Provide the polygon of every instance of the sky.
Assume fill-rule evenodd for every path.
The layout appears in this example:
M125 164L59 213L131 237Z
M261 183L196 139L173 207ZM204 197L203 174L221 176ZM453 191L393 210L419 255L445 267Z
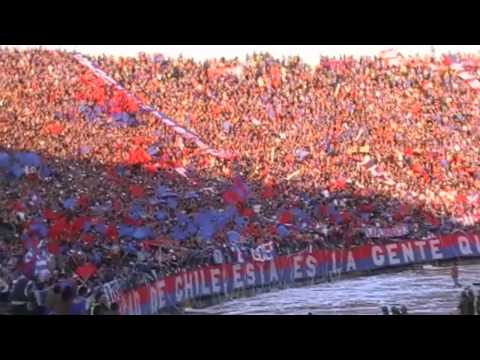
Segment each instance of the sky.
M152 53L160 53L168 57L176 57L181 54L185 57L189 57L202 61L206 59L225 57L230 58L238 57L243 60L246 55L255 52L268 52L273 56L279 58L283 56L300 56L306 64L317 64L320 56L325 55L331 56L348 55L358 56L365 55L375 55L385 49L395 49L405 55L430 54L433 46L437 54L456 52L480 53L480 45L41 45L45 49L62 49L81 52L85 54L96 55L104 53L119 56L136 56L139 52ZM0 45L19 48L41 47L40 45Z

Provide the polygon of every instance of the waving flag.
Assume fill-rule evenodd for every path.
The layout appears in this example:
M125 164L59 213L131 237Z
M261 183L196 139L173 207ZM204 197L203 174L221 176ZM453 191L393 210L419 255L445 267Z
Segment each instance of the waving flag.
M237 244L240 240L240 234L238 232L234 231L230 231L228 232L227 233L227 237L230 244Z
M202 240L206 241L211 239L214 235L216 231L215 226L215 213L205 210L194 215L194 222L198 227L198 234Z
M233 185L227 190L223 193L223 199L225 203L233 205L246 202L249 196L249 191L247 186L243 179L239 176L236 176L234 179Z
M41 179L45 179L49 178L52 174L52 173L48 167L44 165L41 165L39 170L38 173L38 174Z
M239 195L234 191L228 190L223 193L223 201L227 204L232 204L234 205L241 202L241 199Z
M95 225L95 231L103 235L105 235L107 231L107 226L105 224L101 223Z
M55 122L50 124L45 127L45 131L48 133L57 136L55 135L60 135L64 130L64 126L60 123L59 122Z
M168 219L168 215L167 213L162 211L159 211L155 213L154 216L156 220L161 222L162 221L166 221L164 220Z
M73 235L79 235L85 227L89 220L89 218L84 216L79 217L75 218L74 218L71 224L71 230Z
M119 226L118 233L119 237L130 237L134 235L135 229L132 227L128 226L124 224L120 224Z
M48 226L41 220L43 219L35 219L34 221L29 228L31 232L42 238L46 237L48 234Z
M282 225L280 225L276 227L276 232L279 236L283 238L289 235L289 232L286 226Z
M7 168L10 164L10 160L11 162L10 156L8 153L0 152L0 169L3 168Z
M89 202L89 198L85 195L81 195L78 199L78 206L82 209L86 209L88 206Z
M153 236L153 231L148 227L142 227L135 229L135 230L133 234L133 238L137 240L144 240Z
M21 165L33 167L39 167L41 164L41 160L40 156L34 153L30 152L19 152L14 155L15 160L19 162Z
M299 149L295 150L295 155L297 159L297 160L302 161L310 154L309 151L307 151L303 149Z
M272 185L266 184L268 185L265 185L261 193L261 197L264 199L271 199L275 197L276 195L273 185Z
M100 78L105 83L113 86L118 93L123 94L121 97L130 99L130 102L143 111L148 112L161 121L165 125L171 128L176 132L185 138L194 142L199 148L216 157L231 159L233 155L224 151L220 151L212 149L206 144L195 134L191 131L180 126L175 122L164 114L156 110L151 106L143 104L141 100L131 94L127 93L125 89L116 81L99 68L93 64L87 59L80 54L75 54L74 57L78 62L89 69L94 74Z
M60 245L58 242L54 242L50 241L47 245L47 251L52 254L56 256L57 255L60 253Z
M114 241L118 240L118 238L119 234L115 225L109 225L106 230L105 234L107 239L111 240L109 241Z
M247 199L249 195L249 191L247 185L244 180L241 176L236 176L234 179L234 189L239 195L242 201L245 202Z
M283 210L278 216L278 223L283 224L293 224L293 217L292 213L288 210Z
M137 204L133 204L135 205L132 205L129 212L129 216L135 220L139 220L143 218L145 214L145 213L141 206Z
M63 201L63 207L68 210L73 210L76 205L76 200L73 198L69 198Z
M75 271L76 274L85 281L86 281L94 275L97 271L97 269L95 265L91 263L88 263L83 265L76 268Z
M54 220L50 228L48 233L48 237L51 239L58 240L64 233L67 228L68 225L65 218L63 217L57 218L59 219Z
M425 223L435 228L439 226L440 226L441 222L433 215L430 213L424 210L422 214L425 220Z
M140 198L144 197L145 193L143 188L139 185L138 184L134 184L129 186L129 191L130 195L134 198Z
M10 173L13 177L17 179L25 175L25 167L23 167L17 163L16 163L12 165L10 169Z

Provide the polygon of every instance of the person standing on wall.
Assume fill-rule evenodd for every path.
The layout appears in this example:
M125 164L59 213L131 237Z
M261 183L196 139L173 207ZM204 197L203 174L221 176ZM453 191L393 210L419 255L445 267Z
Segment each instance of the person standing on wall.
M455 261L451 270L451 276L455 287L461 287L461 285L458 281L459 273L458 269L458 265L456 261Z

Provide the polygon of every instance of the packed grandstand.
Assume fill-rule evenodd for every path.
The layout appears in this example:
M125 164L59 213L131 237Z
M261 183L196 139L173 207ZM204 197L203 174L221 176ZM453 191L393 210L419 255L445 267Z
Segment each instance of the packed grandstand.
M244 60L214 59L200 62L189 58L142 54L134 57L87 56L56 50L0 49L0 221L0 280L2 303L13 313L58 314L121 314L116 295L170 275L206 266L268 260L284 255L321 250L349 249L364 245L386 244L477 230L480 217L479 110L479 55L462 54L404 57L390 50L373 57L321 57L316 66L304 64L299 57L278 59L266 54L251 54Z

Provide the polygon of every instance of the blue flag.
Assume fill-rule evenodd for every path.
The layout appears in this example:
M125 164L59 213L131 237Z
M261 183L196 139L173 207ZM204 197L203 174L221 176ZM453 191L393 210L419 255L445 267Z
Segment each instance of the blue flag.
M51 172L49 168L47 166L43 165L44 166L41 166L39 171L38 173L41 179L45 179L50 177L52 173Z
M295 154L296 158L300 161L303 161L309 154L309 152L303 149L297 149L296 151L295 149Z
M138 240L143 240L152 237L153 233L153 231L148 227L140 227L134 230L133 237Z
M30 227L30 231L34 232L36 235L42 238L46 237L48 234L48 227L43 220L44 219L37 218L39 219L35 219L35 221Z
M72 210L76 205L76 200L73 198L69 198L63 201L63 207L68 210Z
M8 167L10 164L10 155L8 153L0 152L0 168L8 168Z
M283 238L287 236L288 236L289 232L286 226L282 225L278 225L276 230L278 235Z
M177 207L177 200L174 198L168 198L167 201L167 206L172 209L176 209Z
M247 224L247 220L244 217L240 216L236 216L235 219L235 224L236 224L235 228L237 231L241 231L246 225Z
M159 151L159 147L157 146L151 146L147 149L147 153L151 156L152 156L156 155Z
M130 237L134 235L135 229L132 227L128 226L124 224L120 224L118 228L118 231L119 237Z
M107 228L107 226L106 225L101 223L102 224L98 224L95 226L95 230L99 233L102 234L106 234Z
M41 159L37 154L30 152L19 152L14 155L15 158L21 165L35 167L39 167L41 164Z
M10 174L13 175L14 178L18 178L22 177L25 173L25 168L17 163L15 163L11 166L10 170Z
M237 244L240 240L240 234L238 232L234 231L230 231L228 232L227 233L228 241L232 244Z
M157 221L163 221L167 219L168 219L168 215L167 213L162 211L157 211L159 212L156 212L154 216Z
M134 219L135 220L140 220L145 214L145 213L141 206L137 204L132 205L129 212L130 217Z

